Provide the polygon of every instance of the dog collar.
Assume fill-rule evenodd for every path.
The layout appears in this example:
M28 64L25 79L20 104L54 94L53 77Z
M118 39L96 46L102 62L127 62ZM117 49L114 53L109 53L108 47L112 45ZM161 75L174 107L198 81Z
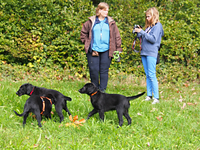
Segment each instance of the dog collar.
M92 92L91 96L95 95L98 91L97 91L93 93Z
M31 96L34 90L34 86L33 88L29 95Z

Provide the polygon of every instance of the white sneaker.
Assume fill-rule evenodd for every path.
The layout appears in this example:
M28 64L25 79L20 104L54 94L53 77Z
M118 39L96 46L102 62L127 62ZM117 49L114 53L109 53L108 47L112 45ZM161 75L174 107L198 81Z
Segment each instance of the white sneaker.
M148 96L146 96L145 99L145 101L148 101L153 100Z
M155 98L152 99L155 100L151 103L154 104L159 103L159 100Z

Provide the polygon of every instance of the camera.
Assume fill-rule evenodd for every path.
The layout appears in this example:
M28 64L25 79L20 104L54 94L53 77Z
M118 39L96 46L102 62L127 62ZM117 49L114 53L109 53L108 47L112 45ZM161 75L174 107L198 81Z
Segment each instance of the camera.
M133 29L132 33L135 34L135 28L141 28L143 27L139 25L135 25L133 28Z

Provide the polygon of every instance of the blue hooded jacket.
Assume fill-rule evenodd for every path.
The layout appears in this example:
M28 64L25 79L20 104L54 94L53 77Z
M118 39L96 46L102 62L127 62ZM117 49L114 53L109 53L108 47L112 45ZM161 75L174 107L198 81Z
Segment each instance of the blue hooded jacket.
M161 39L164 34L163 28L161 23L159 21L156 25L151 28L149 33L148 33L143 30L140 31L137 35L137 37L142 38L142 43L141 48L142 46L141 54L139 55L147 56L151 56L157 58L158 52L159 47L160 49Z

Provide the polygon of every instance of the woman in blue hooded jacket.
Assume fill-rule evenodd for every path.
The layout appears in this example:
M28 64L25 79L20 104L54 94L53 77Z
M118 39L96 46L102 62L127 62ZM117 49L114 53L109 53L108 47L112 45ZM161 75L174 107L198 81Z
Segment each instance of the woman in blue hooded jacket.
M142 46L141 55L142 61L146 76L147 90L147 95L145 99L147 101L154 99L152 104L160 103L159 102L159 96L158 83L156 75L156 64L158 52L161 43L161 39L164 34L163 28L162 25L159 20L159 14L158 10L154 7L152 7L147 10L145 14L145 31L140 28L136 28L135 31L136 33L137 31L137 36L142 39Z

